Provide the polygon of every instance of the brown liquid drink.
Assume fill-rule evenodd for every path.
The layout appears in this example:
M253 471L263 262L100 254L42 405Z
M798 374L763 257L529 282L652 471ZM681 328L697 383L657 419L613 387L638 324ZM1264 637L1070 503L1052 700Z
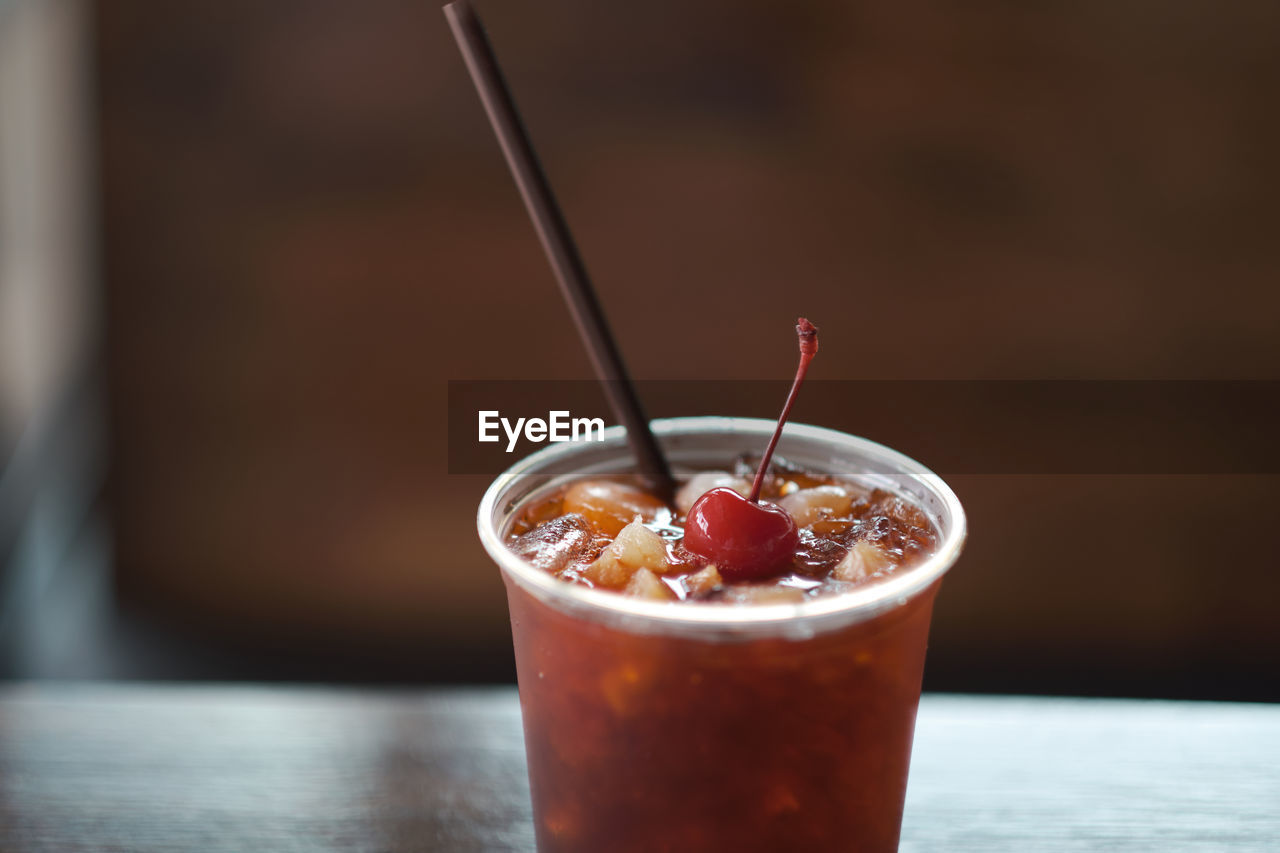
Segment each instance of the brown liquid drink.
M582 549L558 568L567 580L516 555L506 547L510 537L545 521L572 482L625 473L629 459L619 431L604 443L556 447L528 458L494 483L481 505L481 539L502 568L509 598L540 851L893 850L897 845L931 607L941 576L957 557L964 535L964 515L953 493L935 476L902 455L861 439L813 427L789 426L777 451L790 462L872 494L902 497L929 523L929 542L898 565L854 581L831 580L835 561L821 578L793 571L764 582L696 589L680 601L680 589L703 568L693 562L662 573L662 587L603 589L571 571L576 558L584 569L600 558ZM655 432L673 463L686 469L727 468L741 455L757 453L775 425L764 421L712 418L654 422ZM833 537L849 534L837 524L823 527ZM679 556L671 535L669 556Z

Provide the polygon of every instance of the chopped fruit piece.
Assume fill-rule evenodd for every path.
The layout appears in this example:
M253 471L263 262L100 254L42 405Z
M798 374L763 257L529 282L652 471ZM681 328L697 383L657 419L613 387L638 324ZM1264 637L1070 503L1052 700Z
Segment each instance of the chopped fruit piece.
M845 581L856 581L866 578L893 567L893 560L887 552L866 540L860 540L853 545L846 556L833 570L832 577Z
M687 515L698 498L713 488L722 487L730 488L745 496L750 492L751 484L748 480L723 471L705 471L696 474L679 489L675 499L677 508L681 514Z
M823 485L810 488L800 489L785 496L779 501L779 505L791 514L798 526L807 527L819 522L847 515L853 502L853 496L848 490L836 485Z
M598 587L621 589L625 587L634 571L634 567L623 565L607 547L597 560L590 565L582 572L582 576L592 584Z
M634 486L607 480L586 480L574 484L565 492L562 509L566 513L579 513L599 532L608 536L617 536L624 527L638 518L645 521L651 521L666 507L661 500Z
M599 552L602 543L598 542L596 533L580 514L562 516L542 523L512 541L509 546L513 552L545 570L554 573L561 571L571 562L590 558Z
M665 573L670 567L664 542L660 536L636 520L625 526L594 562L584 571L584 576L596 585L613 588L624 588L638 569L647 569L651 572Z
M665 544L659 535L639 522L633 522L625 526L610 546L619 560L625 564L638 568L646 568L662 574L668 567Z
M685 588L689 597L696 598L706 597L715 591L723 585L723 580L717 568L713 565L687 576L684 580Z
M673 596L672 592L653 572L646 568L640 568L634 572L624 591L626 595L644 599L663 601L672 600Z

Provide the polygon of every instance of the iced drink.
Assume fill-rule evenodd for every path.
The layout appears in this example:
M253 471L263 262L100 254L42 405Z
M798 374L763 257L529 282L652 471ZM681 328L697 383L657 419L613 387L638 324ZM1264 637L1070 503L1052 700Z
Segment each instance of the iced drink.
M702 418L656 421L653 429L685 483L672 504L645 493L627 475L629 457L619 431L604 443L557 447L531 456L494 482L480 508L481 539L502 569L508 593L540 851L896 850L931 609L941 577L958 555L964 536L964 515L951 489L922 466L882 446L838 432L788 425L761 496L790 513L799 527L792 560L768 578L739 578L684 546L689 506L708 487L744 489L745 459L758 452L775 424L756 420Z

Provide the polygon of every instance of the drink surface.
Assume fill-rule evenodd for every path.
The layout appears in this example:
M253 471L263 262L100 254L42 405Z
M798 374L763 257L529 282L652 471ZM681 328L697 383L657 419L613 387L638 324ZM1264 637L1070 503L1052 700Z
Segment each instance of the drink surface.
M760 500L779 505L793 517L800 537L790 563L766 580L728 582L713 562L684 547L685 523L693 503L712 487L727 487L748 494L755 460L743 457L729 470L695 472L683 480L672 506L642 489L635 478L624 476L578 480L523 508L508 534L507 545L514 553L564 581L651 600L775 604L843 593L912 567L927 558L937 547L939 533L922 509L897 494L808 470L775 457L764 482Z

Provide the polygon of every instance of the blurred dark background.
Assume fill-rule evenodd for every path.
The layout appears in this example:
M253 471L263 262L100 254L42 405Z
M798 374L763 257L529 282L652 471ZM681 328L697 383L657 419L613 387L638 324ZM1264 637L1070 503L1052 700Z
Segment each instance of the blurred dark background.
M388 682L507 680L514 677L502 584L473 534L473 511L488 478L446 475L446 382L451 379L587 379L591 372L436 2L0 0L0 676L259 679ZM708 0L635 4L490 0L479 6L633 371L641 379L785 379L794 370L790 318L809 314L828 335L814 373L828 379L1279 379L1280 7L1272 2L829 3ZM1280 562L1271 535L1279 505L1276 476L964 475L952 481L971 514L972 541L939 600L926 684L928 689L1280 700ZM877 400L848 399L851 414Z

